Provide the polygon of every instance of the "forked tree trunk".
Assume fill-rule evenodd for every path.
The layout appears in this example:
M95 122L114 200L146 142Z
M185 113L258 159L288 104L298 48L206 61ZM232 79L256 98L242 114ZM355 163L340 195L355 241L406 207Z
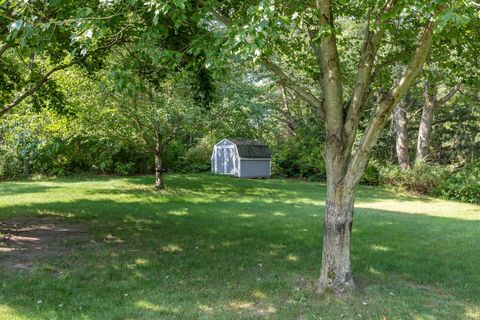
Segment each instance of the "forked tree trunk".
M352 148L355 143L361 117L370 97L372 80L374 75L373 68L376 56L386 29L384 17L396 7L396 0L387 1L376 18L376 25L381 27L374 29L366 28L364 44L362 48L357 73L357 77L351 101L345 109L342 91L342 79L340 61L336 43L335 24L331 0L317 0L312 2L318 11L318 28L313 28L309 35L311 39L317 39L319 30L327 30L319 39L310 43L321 71L320 82L323 96L321 100L307 90L272 60L263 56L260 61L270 70L277 75L284 85L294 92L307 103L318 110L319 116L324 120L326 136L325 159L327 170L327 197L324 230L323 255L321 273L316 292L321 293L329 291L336 293L342 293L355 288L355 282L353 278L350 255L350 243L356 186L365 168L371 151L395 104L403 98L424 64L433 42L433 34L438 22L438 16L446 9L446 5L440 4L436 6L434 14L425 25L418 44L401 76L392 86L388 92L382 95L353 153ZM219 22L228 27L231 19L214 9L213 14Z
M353 276L350 254L350 243L353 217L354 197L354 190L348 190L343 184L339 184L327 194L327 201L324 222L324 230L322 260L321 273L317 288L317 293L326 293L330 291L336 294L341 294L351 290L355 289L355 282Z
M407 113L407 104L403 101L396 105L393 116L394 121L395 125L396 145L396 151L399 165L402 170L405 170L410 168L409 148L408 144Z
M155 187L157 190L161 190L165 189L163 177L162 158L161 152L155 152Z

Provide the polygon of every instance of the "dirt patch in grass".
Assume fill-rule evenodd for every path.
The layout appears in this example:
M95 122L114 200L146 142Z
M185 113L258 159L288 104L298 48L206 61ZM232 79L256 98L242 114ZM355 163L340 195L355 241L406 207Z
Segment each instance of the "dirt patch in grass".
M49 258L56 257L64 257L70 253L73 249L86 245L90 242L90 238L86 230L81 225L75 224L68 224L57 219L47 218L24 217L0 221L0 267L7 267L11 269L30 271L39 263Z

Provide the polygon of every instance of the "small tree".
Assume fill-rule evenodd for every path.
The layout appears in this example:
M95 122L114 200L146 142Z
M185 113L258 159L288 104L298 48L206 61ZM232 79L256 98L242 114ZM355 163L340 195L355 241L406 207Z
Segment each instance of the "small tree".
M139 56L133 58L128 55L119 59L112 68L112 72L107 82L110 90L107 97L111 99L111 107L104 110L110 117L108 124L113 132L122 139L132 139L143 144L147 151L154 156L155 164L155 189L160 190L165 188L163 177L165 151L170 142L184 133L194 126L198 111L193 98L191 85L188 81L188 77L183 77L184 74L164 73L160 72ZM154 70L151 74L147 70Z

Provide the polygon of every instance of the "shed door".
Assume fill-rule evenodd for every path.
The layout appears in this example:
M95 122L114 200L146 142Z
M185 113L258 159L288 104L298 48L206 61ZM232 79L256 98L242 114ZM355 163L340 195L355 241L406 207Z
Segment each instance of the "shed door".
M225 149L221 147L218 147L217 149L216 162L216 172L219 173L224 173L225 171Z
M227 147L225 150L225 167L224 165L225 172L223 173L228 174L234 174L235 164L235 155L234 148L232 147Z
M217 173L224 174L234 174L235 164L235 151L233 146L220 146L222 147L217 147L216 162L217 160L216 167Z

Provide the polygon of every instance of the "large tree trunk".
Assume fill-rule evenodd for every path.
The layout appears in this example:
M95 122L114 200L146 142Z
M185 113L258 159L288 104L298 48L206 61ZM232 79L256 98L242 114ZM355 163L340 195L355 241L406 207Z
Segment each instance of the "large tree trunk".
M324 230L322 260L321 273L317 288L318 293L330 292L337 294L342 294L355 288L355 283L353 276L350 254L350 243L353 217L354 197L354 190L348 190L342 183L328 190L325 216L324 221Z
M155 152L155 187L157 190L161 190L165 189L163 177L162 159L162 155L161 152Z
M434 110L436 106L436 85L428 82L425 85L425 102L423 106L422 115L420 124L419 129L417 142L416 161L425 161L428 155L428 151L430 136L432 129Z
M351 267L350 254L350 240L353 210L353 191L347 192L345 179L347 164L351 148L348 137L345 121L345 115L342 107L343 99L340 62L334 33L327 33L318 46L318 57L322 71L321 83L324 99L326 140L325 155L327 179L327 190L326 209L324 221L324 236L321 273L317 288L317 293L323 293L329 291L340 294L355 288ZM333 26L333 12L329 1L315 1L319 12L319 20L320 26Z
M407 113L407 104L403 101L396 105L393 116L394 121L395 125L396 143L396 151L399 165L402 170L405 170L410 168L409 148L408 144Z

